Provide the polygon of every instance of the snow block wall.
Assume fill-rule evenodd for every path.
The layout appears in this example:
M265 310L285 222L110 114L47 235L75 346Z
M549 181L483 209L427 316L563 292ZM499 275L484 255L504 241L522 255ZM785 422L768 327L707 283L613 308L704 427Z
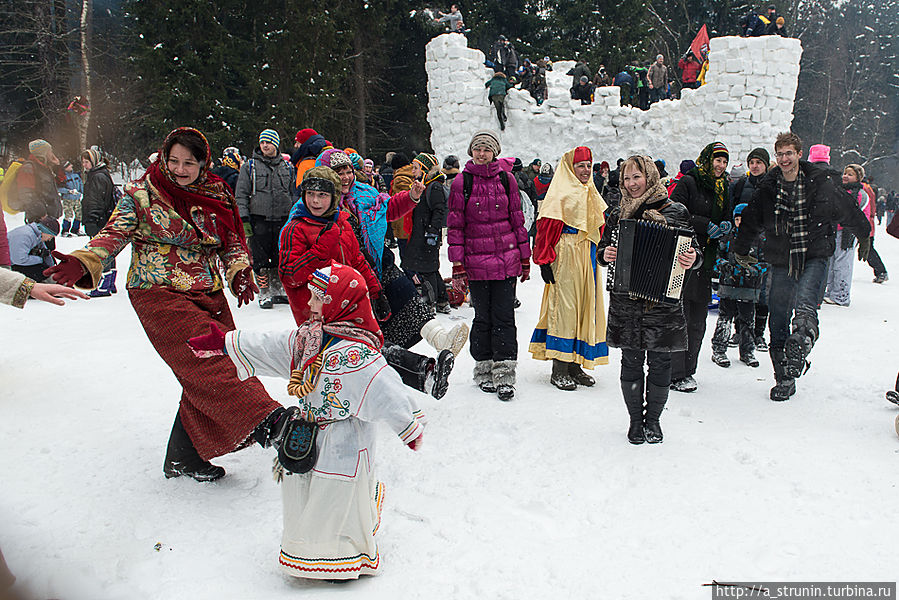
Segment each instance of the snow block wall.
M654 104L646 111L620 105L619 87L597 87L594 104L585 106L570 98L571 77L564 74L574 65L574 61L556 61L548 74L548 99L539 107L528 92L512 89L506 99L508 120L505 131L500 131L494 108L489 102L484 84L492 75L492 69L485 67L483 52L468 48L465 36L447 33L434 38L426 47L429 101L428 119L432 129L431 144L439 158L455 153L465 165L470 135L485 127L501 133L502 155L519 157L526 164L536 157L556 163L564 152L581 144L591 148L597 161L608 160L614 169L614 159L639 153L666 160L669 174L674 175L681 160L696 159L704 145L720 139L730 149L732 166L745 162L750 149L761 146L772 152L775 135L790 128L802 49L799 39L770 36L751 38L729 37L711 38L707 84L695 90L683 89L681 100L666 100Z

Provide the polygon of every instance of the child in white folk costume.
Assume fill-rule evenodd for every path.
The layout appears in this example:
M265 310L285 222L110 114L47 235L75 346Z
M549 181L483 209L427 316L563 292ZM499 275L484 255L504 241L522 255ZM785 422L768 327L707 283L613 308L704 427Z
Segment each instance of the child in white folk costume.
M284 526L279 563L290 576L334 581L356 579L362 574L375 575L381 563L376 540L384 489L373 473L377 420L385 423L414 451L420 447L425 419L417 404L419 393L405 385L379 352L384 340L373 314L365 281L354 268L333 262L330 267L315 271L310 278L310 319L295 330L265 333L236 330L223 334L212 324L210 333L188 341L198 356L213 351L224 352L231 358L241 380L257 375L289 377L288 392L299 400L281 437L290 437L291 426L305 419L316 421L318 459L309 473L292 473L276 461L275 475L282 488Z

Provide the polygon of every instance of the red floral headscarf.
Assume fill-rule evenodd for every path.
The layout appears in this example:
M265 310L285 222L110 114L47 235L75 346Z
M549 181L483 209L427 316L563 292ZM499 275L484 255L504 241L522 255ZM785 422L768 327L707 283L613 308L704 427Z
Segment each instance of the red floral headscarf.
M139 181L149 178L151 185L170 202L177 213L188 223L193 223L189 210L195 205L214 216L220 237L224 240L228 232L236 234L246 249L246 240L236 203L226 183L219 177L209 172L209 166L211 162L211 150L207 139L198 129L187 127L180 127L169 133L159 151L156 159L149 167ZM184 187L178 183L167 167L167 157L163 151L172 136L182 133L189 133L199 137L205 145L205 154L197 181Z

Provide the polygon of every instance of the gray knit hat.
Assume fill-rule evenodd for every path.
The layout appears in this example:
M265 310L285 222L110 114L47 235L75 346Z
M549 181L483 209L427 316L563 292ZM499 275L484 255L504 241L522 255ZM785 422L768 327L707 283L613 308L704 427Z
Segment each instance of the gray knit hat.
M494 159L500 154L501 148L498 135L495 131L487 129L476 131L471 140L468 149L469 156L473 156L473 149L478 146L488 147L494 154Z

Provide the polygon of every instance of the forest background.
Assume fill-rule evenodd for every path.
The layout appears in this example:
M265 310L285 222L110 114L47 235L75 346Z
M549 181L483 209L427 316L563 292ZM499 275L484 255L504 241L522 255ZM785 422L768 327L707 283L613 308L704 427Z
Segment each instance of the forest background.
M258 4L240 0L190 2L181 0L0 0L5 17L0 25L0 156L23 152L29 138L45 137L69 160L83 147L96 144L120 160L144 159L173 127L192 124L206 133L216 153L229 144L250 152L262 128L274 127L288 142L298 129L310 127L324 133L327 138L380 160L386 151L430 149L424 50L429 40L443 31L428 15L450 7L411 0L341 0L325 4L294 0ZM806 142L830 144L835 166L858 161L883 186L899 188L899 0L774 0L791 36L800 38L804 47L792 127ZM480 0L459 3L469 32L469 46L488 51L501 33L511 39L521 58L585 59L594 71L602 62L612 75L625 66L663 54L669 67L674 66L704 23L711 37L739 34L739 19L754 8L762 14L769 3L750 4L744 0ZM91 108L85 114L68 108L77 95Z

